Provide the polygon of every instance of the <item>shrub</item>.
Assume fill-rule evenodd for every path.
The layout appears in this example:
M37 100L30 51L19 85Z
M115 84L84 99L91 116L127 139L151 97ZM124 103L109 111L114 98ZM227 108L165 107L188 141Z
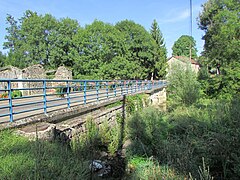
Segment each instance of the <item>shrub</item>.
M200 84L197 80L197 74L191 69L191 65L189 64L185 66L176 63L172 65L171 71L169 72L168 79L169 83L168 88L169 92L169 96L173 101L187 105L191 105L197 101L199 99L200 95Z
M21 97L22 97L22 92L18 90L14 90L11 95L12 98Z
M142 113L136 112L138 113L133 114L130 118L127 123L127 131L128 137L133 141L132 145L128 151L130 156L132 153L132 155L136 154L137 155L158 156L167 137L168 124L163 118L163 116L162 112L152 108L145 108Z

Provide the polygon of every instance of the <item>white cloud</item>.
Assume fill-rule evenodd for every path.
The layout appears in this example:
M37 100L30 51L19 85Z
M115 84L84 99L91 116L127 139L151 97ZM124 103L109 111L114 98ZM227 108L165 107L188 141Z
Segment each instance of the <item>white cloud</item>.
M166 15L164 19L162 18L159 19L159 23L161 24L168 23L173 23L180 22L189 18L190 16L190 9L188 8L186 9L181 9L183 10L176 9L172 10ZM193 15L198 15L199 11L200 13L201 7L199 6L193 6L192 11L193 11Z

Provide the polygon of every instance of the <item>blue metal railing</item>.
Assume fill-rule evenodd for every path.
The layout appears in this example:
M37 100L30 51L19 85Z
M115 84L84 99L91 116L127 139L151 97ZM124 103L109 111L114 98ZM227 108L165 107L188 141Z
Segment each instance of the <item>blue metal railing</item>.
M98 80L42 80L14 79L0 79L0 121L8 121L13 122L14 119L18 114L19 118L23 118L27 116L27 114L32 115L42 113L46 114L51 111L56 110L56 108L70 108L77 105L83 105L109 99L110 98L122 96L126 94L131 94L143 91L161 87L166 85L166 82L161 80L157 81L127 80L108 81Z

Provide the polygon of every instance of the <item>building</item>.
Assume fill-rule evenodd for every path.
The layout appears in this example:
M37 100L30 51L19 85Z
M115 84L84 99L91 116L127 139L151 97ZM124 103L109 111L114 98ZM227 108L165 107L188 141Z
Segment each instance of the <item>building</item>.
M173 65L173 64L177 64L179 66L185 67L190 64L193 71L197 73L198 73L200 68L200 64L196 61L192 59L191 60L187 57L183 56L173 56L169 58L167 62L168 66L167 72L168 70L168 73L171 69Z

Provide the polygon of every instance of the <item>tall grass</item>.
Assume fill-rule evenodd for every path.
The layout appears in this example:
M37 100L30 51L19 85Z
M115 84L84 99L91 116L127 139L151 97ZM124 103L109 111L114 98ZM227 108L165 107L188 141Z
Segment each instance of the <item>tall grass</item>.
M86 163L86 159L79 158L78 154L76 154L68 147L63 145L56 142L50 143L51 142L34 141L30 141L23 137L16 136L13 132L9 131L0 131L0 179L12 179L10 180L19 179L86 179L88 176L88 171Z
M240 104L240 98L236 97L232 101L220 100L201 100L191 106L180 105L176 107L172 111L165 114L153 109L144 109L142 113L137 113L130 118L128 122L128 138L130 138L132 142L131 146L129 146L128 152L130 157L136 155L144 157L148 157L153 156L162 165L166 165L187 176L190 172L194 178L199 179L206 173L206 167L209 166L209 172L208 177L213 177L217 179L240 179L240 150L239 152L240 146L240 114L239 110ZM204 157L206 166L203 168L202 161L203 156Z

